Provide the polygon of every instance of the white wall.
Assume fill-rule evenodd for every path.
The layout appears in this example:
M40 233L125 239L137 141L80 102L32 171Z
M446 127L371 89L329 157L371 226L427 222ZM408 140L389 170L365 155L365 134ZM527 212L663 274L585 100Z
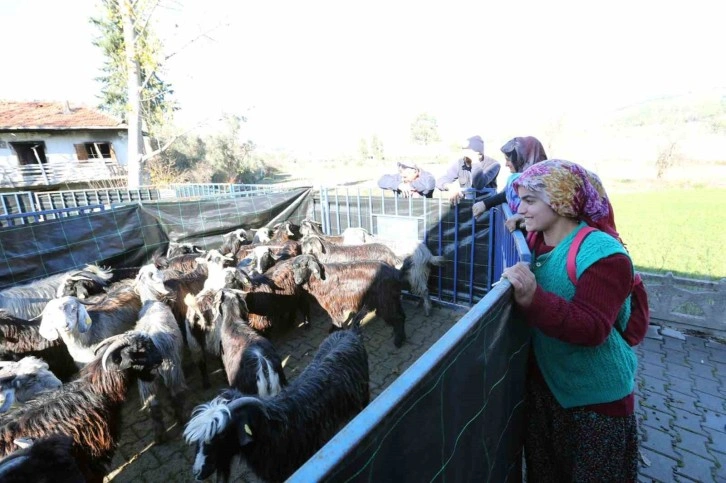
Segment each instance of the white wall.
M45 141L45 154L49 162L76 161L75 144L87 142L110 142L115 152L118 164L126 166L127 160L127 135L125 130L105 130L101 131L30 132L0 133L0 141L5 141L6 147L0 147L0 166L10 168L18 166L17 158L10 145L11 142Z

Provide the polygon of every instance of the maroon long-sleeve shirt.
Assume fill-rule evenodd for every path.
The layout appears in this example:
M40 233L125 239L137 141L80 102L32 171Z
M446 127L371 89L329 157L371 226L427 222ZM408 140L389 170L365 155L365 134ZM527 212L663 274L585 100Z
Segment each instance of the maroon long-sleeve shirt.
M597 261L582 273L576 284L574 296L570 302L553 293L545 291L538 285L530 307L519 309L529 324L539 329L546 335L573 344L585 346L597 346L604 342L614 328L614 322L621 307L630 292L632 284L632 267L628 256L616 254ZM609 416L628 416L634 413L634 393L616 401L588 406L585 408ZM530 376L544 380L534 357L530 357ZM538 242L535 247L534 252L541 255L550 251L554 248L544 244L541 237L537 237Z

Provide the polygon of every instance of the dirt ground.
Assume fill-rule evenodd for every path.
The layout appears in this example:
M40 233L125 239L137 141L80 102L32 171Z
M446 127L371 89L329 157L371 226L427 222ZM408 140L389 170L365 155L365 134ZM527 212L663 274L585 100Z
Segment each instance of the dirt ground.
M170 441L160 445L154 444L151 424L147 412L141 411L137 391L133 388L123 411L124 431L108 475L105 481L117 483L172 482L194 482L191 470L194 456L192 447L182 441L180 428L175 427L170 406L164 408ZM436 306L428 318L414 300L404 300L403 305L407 317L406 324L407 340L399 350L394 347L391 328L380 318L368 317L363 323L364 338L369 357L371 399L375 398L383 391L453 325L465 312ZM285 370L289 381L293 380L313 358L320 343L328 333L329 319L320 311L314 315L310 329L295 328L271 339L285 361ZM226 378L219 362L210 365L212 388L203 391L198 371L191 368L188 372L187 382L191 390L191 407L210 400L225 386ZM243 464L233 470L231 481L260 481Z

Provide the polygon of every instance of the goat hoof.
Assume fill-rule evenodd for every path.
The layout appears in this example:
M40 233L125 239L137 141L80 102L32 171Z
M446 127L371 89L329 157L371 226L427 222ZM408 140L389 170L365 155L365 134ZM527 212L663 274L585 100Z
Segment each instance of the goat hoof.
M394 345L396 348L400 348L402 346L405 339L405 336L396 336L394 339Z

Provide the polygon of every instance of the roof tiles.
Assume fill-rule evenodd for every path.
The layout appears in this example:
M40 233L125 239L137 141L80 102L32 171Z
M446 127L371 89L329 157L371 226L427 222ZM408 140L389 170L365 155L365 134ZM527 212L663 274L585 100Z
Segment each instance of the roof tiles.
M38 101L28 102L0 101L0 129L9 130L48 129L101 129L116 128L123 129L127 126L116 118L91 107L76 105L70 106L66 103L58 102L44 102Z

